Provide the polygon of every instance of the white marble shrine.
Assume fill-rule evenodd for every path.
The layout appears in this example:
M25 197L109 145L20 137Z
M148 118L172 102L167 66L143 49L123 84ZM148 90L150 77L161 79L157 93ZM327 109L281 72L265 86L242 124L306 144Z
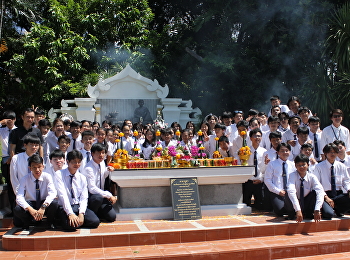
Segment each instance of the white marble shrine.
M48 115L52 120L57 117L57 113L66 113L72 116L76 120L87 120L101 122L107 119L114 123L120 123L125 119L129 119L135 122L139 122L148 123L156 119L157 111L161 111L164 119L169 125L173 122L179 122L183 128L188 120L198 124L201 111L199 108L192 108L192 101L179 98L168 98L169 88L166 84L163 88L156 79L153 81L141 75L131 68L128 64L122 71L111 77L106 79L100 79L96 85L87 87L88 98L75 98L72 100L62 100L60 109L51 108Z

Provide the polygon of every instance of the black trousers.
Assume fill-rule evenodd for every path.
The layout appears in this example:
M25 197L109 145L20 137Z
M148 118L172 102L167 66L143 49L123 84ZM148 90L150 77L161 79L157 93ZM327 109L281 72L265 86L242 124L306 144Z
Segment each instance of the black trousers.
M254 194L254 203L253 207L258 209L262 209L263 207L263 183L255 184L254 185L252 180L248 180L248 181L242 184L243 192L243 203L247 204L247 206L251 206L251 199Z
M88 204L88 208L92 210L98 217L104 219L109 222L112 222L116 220L116 213L111 202L107 199L98 194L89 194Z
M338 190L336 196L332 197L331 192L332 191L326 191L327 196L333 200L334 202L334 211L337 213L342 213L342 214L350 210L350 199L347 193L343 193L343 191L342 190Z
M85 212L84 219L84 221L82 227L95 228L99 227L100 221L99 219L94 212L87 208ZM66 230L74 230L77 228L70 226L68 216L64 210L60 205L59 207L59 213L61 217L62 224L62 228ZM72 205L72 209L74 213L74 214L78 215L79 213L79 204L74 204L76 205Z
M7 184L8 196L9 203L11 208L12 213L13 212L15 205L16 207L16 201L15 203L16 198L15 194L13 190L10 178L10 164L7 164L5 163L9 157L2 157L1 166L2 175L5 179Z
M304 218L312 219L316 202L316 193L317 192L313 191L308 194L308 195L304 197L304 208L302 211ZM334 213L333 209L329 206L329 204L324 201L321 208L321 214L323 219L331 219ZM288 216L290 219L294 219L296 214L291 201L288 199L289 200L285 200L285 206Z
M285 206L285 201L287 200L291 201L290 200L287 193L286 192L285 196L281 196L275 193L269 191L270 193L271 205L272 203L273 210L277 216L282 216L286 213L287 213Z
M15 226L20 227L28 228L30 222L35 221L33 217L29 212L30 211L25 211L21 206L17 205L14 209L14 217L13 221ZM47 217L47 222L49 225L54 223L57 213L58 208L58 204L57 200L53 200L49 206L45 209L45 214ZM35 205L36 205L36 201L27 201L28 204L35 209L38 210ZM44 204L44 200L43 200L40 205L42 205L43 202Z

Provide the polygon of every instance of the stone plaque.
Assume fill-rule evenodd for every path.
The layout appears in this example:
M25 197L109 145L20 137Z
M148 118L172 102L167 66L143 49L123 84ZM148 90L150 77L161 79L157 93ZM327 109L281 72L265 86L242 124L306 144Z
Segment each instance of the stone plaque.
M201 208L199 198L198 187L198 183L197 178L171 178L170 181L171 190L172 198L172 204L174 220L184 220L201 219Z

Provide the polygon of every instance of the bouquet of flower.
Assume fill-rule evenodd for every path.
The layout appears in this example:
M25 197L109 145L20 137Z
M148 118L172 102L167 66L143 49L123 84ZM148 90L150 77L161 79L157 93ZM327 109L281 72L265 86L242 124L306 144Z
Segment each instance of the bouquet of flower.
M246 131L242 131L241 130L240 135L243 139L242 147L239 149L238 154L239 157L241 161L241 165L248 165L248 161L251 154L251 150L250 149L248 145L247 147L246 138Z

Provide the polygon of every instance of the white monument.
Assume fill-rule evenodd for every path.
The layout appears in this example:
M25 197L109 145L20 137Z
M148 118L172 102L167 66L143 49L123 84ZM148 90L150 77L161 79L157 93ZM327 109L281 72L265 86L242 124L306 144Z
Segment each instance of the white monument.
M175 121L180 123L182 127L185 127L187 121L192 121L199 124L199 117L202 111L198 108L192 109L192 100L183 100L180 98L167 98L169 92L169 88L166 84L163 88L156 80L151 80L142 76L134 70L128 64L121 72L107 79L100 79L96 85L87 87L87 92L90 98L76 98L73 100L61 100L61 109L51 109L49 112L49 118L55 118L58 112L70 114L77 120L87 120L101 122L106 119L110 120L114 123L120 123L125 119L129 119L135 122L151 123L156 117L157 111L161 110L166 123L170 124Z

